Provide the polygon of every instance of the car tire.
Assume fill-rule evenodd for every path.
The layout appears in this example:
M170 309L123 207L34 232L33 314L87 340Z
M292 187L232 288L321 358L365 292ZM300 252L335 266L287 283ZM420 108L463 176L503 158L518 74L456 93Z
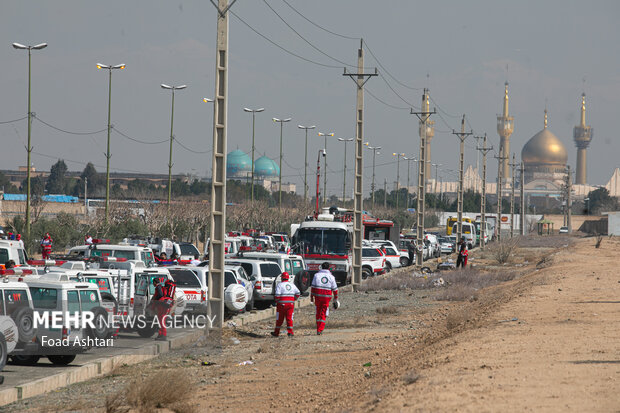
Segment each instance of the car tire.
M363 280L368 278L372 276L373 275L373 271L368 267L363 267L362 270L362 278Z
M300 272L295 276L295 280L294 283L301 293L305 292L309 287L311 285L312 279L308 271L305 270Z
M22 355L12 355L11 358L12 363L16 365L29 366L33 366L37 364L40 358L40 356L36 355L28 355L30 356Z
M1 332L0 335L0 371L2 371L6 365L8 356L7 351L7 346L5 337Z
M76 356L77 355L49 355L48 358L51 363L55 365L59 365L64 366L68 365L75 360Z
M115 315L118 314L118 302L117 300L112 294L104 292L100 292L102 301L111 302L113 303L114 313Z
M386 261L386 265L385 269L386 273L388 273L392 270L392 266L391 263Z
M409 265L409 259L405 257L400 257L399 261L402 267L410 266Z
M149 338L153 336L157 330L158 329L156 325L155 324L154 326L152 322L147 322L145 326L142 328L138 328L137 331L139 336L143 338Z
M94 315L94 328L89 328L88 334L93 338L103 340L109 337L111 333L111 328L102 320L108 320L108 312L102 307L95 307L91 310Z
M27 343L31 342L35 335L36 331L34 327L34 317L32 308L27 307L21 307L10 316L14 321L17 327L18 331L18 343Z

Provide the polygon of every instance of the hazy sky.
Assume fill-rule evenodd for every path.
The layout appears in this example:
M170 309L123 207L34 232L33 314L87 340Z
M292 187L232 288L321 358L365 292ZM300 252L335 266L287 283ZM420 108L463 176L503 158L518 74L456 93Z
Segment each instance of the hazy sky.
M398 109L390 108L366 94L365 139L384 148L377 157L377 182L387 179L391 188L396 177L395 151L418 156L417 120L407 108L420 105L422 89L427 86L438 110L432 156L443 168L457 169L459 140L449 132L459 128L463 112L475 134L488 134L490 144L497 148L496 115L501 112L505 80L509 80L510 112L516 119L510 148L519 155L524 143L542 128L545 103L549 112L549 127L567 147L570 165L575 166L576 150L572 140L573 126L579 122L580 94L587 93L587 123L594 128L594 139L588 152L588 182L603 185L619 165L620 143L614 121L620 114L620 3L616 1L450 1L436 2L347 0L287 1L305 16L329 30L351 37L363 37L380 62L398 81L416 89L405 88L379 66L380 75L367 82L368 91ZM176 94L174 134L186 147L202 152L211 150L213 106L202 102L203 97L213 97L216 12L210 1L102 1L64 0L49 1L3 0L0 5L0 50L0 122L24 117L27 112L27 51L12 49L11 43L35 44L47 41L48 48L32 53L32 109L41 120L71 132L91 132L107 128L108 72L94 67L97 62L111 64L126 63L127 69L112 73L112 123L126 135L149 142L164 141L170 134L171 92L159 88L160 83L189 86ZM255 34L235 16L230 16L229 55L228 149L251 150L251 117L242 107L266 107L266 111L256 116L256 158L264 154L279 160L279 127L271 117L293 117L284 127L284 181L303 183L304 135L296 124L317 125L309 140L309 172L312 176L318 149L324 144L315 132L334 132L337 137L353 137L355 122L355 89L352 80L342 76L343 65L305 43L272 12L262 0L237 0L231 11L273 42L303 57L335 68L316 65L292 56ZM89 160L105 172L106 131L92 135L72 135L54 130L35 119L32 132L34 167L46 170L60 157L66 161L70 170L81 170ZM360 41L334 36L310 24L281 0L267 0L270 6L321 52L354 66ZM167 173L168 144L141 145L113 132L111 170ZM0 125L2 170L25 165L26 120ZM211 176L211 153L195 153L175 144L173 172ZM328 144L328 193L340 194L342 187L343 144L331 138ZM366 150L364 187L370 188L372 151ZM476 164L475 140L467 140L466 164ZM365 65L372 69L378 64L367 50ZM406 183L406 163L401 161L401 185ZM494 181L497 168L493 158L488 171ZM353 147L349 143L348 170L352 168ZM406 102L389 89L387 82ZM450 172L439 172L448 180Z

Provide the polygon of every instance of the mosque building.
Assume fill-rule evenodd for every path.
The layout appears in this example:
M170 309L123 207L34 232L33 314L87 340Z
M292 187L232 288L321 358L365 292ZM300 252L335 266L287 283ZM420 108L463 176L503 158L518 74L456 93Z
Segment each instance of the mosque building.
M255 160L254 165L254 172L255 182L271 192L278 190L278 179L280 172L278 164L267 156L263 156ZM241 150L237 149L227 154L227 178L232 179L238 179L250 182L252 175L252 161L250 156ZM282 182L282 190L286 192L296 192L296 184Z

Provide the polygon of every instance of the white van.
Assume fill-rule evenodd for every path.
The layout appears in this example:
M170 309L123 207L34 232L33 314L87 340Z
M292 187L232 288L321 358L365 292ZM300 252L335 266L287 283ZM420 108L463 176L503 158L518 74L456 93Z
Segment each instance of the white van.
M153 251L148 247L125 244L92 244L77 246L69 249L68 254L71 257L79 258L100 257L110 257L123 258L133 262L142 261L146 267L154 265L154 260Z
M462 236L464 236L467 244L468 249L471 249L476 243L476 229L473 223L466 222L462 222ZM455 223L452 228L452 233L456 236L458 228L458 223ZM461 240L457 240L457 244L458 242Z

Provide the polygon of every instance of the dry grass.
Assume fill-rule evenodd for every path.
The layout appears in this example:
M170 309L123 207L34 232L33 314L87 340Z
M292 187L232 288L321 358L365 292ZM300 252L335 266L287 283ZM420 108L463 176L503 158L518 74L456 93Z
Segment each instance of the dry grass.
M490 248L491 256L500 264L507 263L516 252L518 248L520 241L520 237L516 237L514 238L508 238L496 243Z
M424 289L430 287L429 279L422 277L416 277L411 273L403 272L394 275L377 277L370 278L363 282L360 287L360 291L382 291L395 290L418 289Z
M130 406L140 412L148 412L152 411L156 408L161 408L165 407L178 413L192 413L195 409L185 401L190 395L193 389L193 385L186 372L179 370L163 370L135 380L128 385L125 392L125 398Z
M448 331L449 331L453 330L466 323L467 322L467 318L465 314L461 313L450 313L446 318L446 327Z
M380 307L376 308L376 312L379 314L391 314L391 315L400 313L399 312L399 308L396 306L387 306L383 307Z
M486 287L499 284L503 282L509 281L517 277L519 273L506 271L498 272L483 272L471 267L466 267L465 269L461 269L451 272L442 273L442 277L448 288L443 288L440 293L436 295L435 299L442 301L464 301L473 299L477 299L478 291Z
M602 242L603 238L603 235L597 235L596 238L595 248L599 249Z

